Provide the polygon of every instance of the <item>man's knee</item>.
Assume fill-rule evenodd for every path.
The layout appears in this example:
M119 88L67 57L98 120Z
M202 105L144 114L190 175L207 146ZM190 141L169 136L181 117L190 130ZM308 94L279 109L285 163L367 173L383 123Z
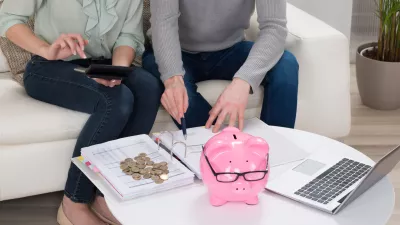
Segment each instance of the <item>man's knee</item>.
M158 65L157 65L155 57L153 51L146 50L144 54L143 55L142 60L142 64L143 68L158 78L161 76L158 69Z
M299 66L298 62L295 56L291 53L287 51L285 51L281 58L275 66L271 71L271 73L269 74L271 83L278 85L293 85L297 87L298 84Z

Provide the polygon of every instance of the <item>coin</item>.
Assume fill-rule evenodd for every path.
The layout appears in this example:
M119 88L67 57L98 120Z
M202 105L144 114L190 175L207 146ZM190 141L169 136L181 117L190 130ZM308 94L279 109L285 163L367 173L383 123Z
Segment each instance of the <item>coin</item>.
M140 169L143 169L147 166L143 165L138 165L136 166Z
M146 165L151 165L149 166L154 165L154 162L150 160L150 161L147 162Z
M145 161L141 159L139 159L139 161L138 159L136 163L140 165L144 165L145 163Z
M126 174L130 172L131 170L128 168L124 169L123 168L123 172Z
M146 157L148 155L145 153L140 153L139 156L142 157Z
M147 167L144 169L146 173L150 173L152 170L152 168L151 167Z
M139 160L143 157L137 156L133 159L138 160Z
M124 170L128 168L129 166L128 165L124 163L125 164L121 164L120 167L123 171Z
M150 161L150 158L148 157L144 157L143 160L148 161Z
M164 170L163 173L165 174L169 174L169 170Z
M135 180L140 180L141 179L141 175L137 173L133 173L135 174L132 174L132 178Z
M161 170L155 170L155 174L158 175L160 175L164 172Z
M159 179L158 179L154 181L156 184L162 184L164 181L165 180Z
M162 166L167 166L167 162L163 162L165 161L158 163Z
M155 175L152 175L151 178L154 182L155 180L159 179L159 176Z
M136 166L136 162L135 162L131 161L133 162L129 162L126 164L130 167L132 167Z
M138 172L143 175L144 174L146 174L146 171L143 169L142 169Z
M154 170L155 169L160 168L162 166L160 164L156 163L153 165Z
M150 179L152 177L151 174L144 174L143 177L145 179Z
M131 175L135 173L131 170L130 170L126 172L127 175Z
M129 158L125 159L125 161L126 163L131 162L133 162L133 159L132 158Z
M168 166L162 166L158 169L163 170L167 170L168 168Z
M168 175L166 174L161 174L160 177L160 179L164 180L168 180Z
M140 168L136 167L132 167L131 170L136 173L140 171Z

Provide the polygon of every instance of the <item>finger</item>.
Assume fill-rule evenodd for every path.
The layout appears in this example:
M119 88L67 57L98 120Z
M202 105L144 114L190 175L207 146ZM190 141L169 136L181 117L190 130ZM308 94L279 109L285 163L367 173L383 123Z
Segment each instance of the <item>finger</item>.
M79 47L75 48L77 49L77 52L80 57L84 59L87 59L87 57L83 50Z
M76 44L71 37L66 36L65 38L64 36L64 39L67 43L72 53L72 54L76 55L77 53L77 48Z
M100 84L101 84L105 86L109 86L108 82L106 80L95 78L93 78L94 80Z
M70 34L69 36L77 40L78 43L80 48L81 48L83 52L84 50L85 42L81 35L79 34Z
M174 118L178 123L179 124L181 123L180 118L178 118L178 111L175 98L174 99L174 94L171 90L167 90L167 99L170 110L171 113Z
M64 39L59 39L59 41L58 39L56 43L58 43L61 47L61 49L63 49L67 47L67 44Z
M182 90L176 90L174 94L175 104L176 102L178 114L177 116L180 118L184 117L183 116L184 108L183 110L184 106L184 91Z
M235 124L237 116L237 111L235 110L231 112L229 116L229 126L231 127L235 126Z
M184 109L183 108L184 112L185 113L186 113L189 105L188 95L186 90L185 88L184 97L184 107L183 105Z
M168 99L167 99L166 95L163 94L162 99L161 97L161 102L166 111L172 116L171 111L170 113L170 108L168 103Z
M116 86L121 84L121 80L113 80L111 81L115 86L116 84Z
M220 112L222 108L218 102L212 109L211 109L209 118L207 122L206 123L206 127L207 129L210 128L213 123L217 117Z
M218 116L218 118L213 129L214 134L215 133L218 132L226 117L227 113L226 109L225 111L224 109Z
M240 109L238 114L239 128L241 131L243 130L244 126L244 109Z

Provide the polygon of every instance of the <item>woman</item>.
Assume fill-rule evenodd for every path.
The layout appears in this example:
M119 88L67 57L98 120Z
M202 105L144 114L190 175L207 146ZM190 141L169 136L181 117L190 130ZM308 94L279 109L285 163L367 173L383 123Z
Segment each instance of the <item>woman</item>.
M134 59L142 54L144 38L142 27L142 0L119 1L111 0L5 0L0 11L0 31L3 37L7 37L11 41L34 55L26 67L24 78L25 89L30 96L38 100L73 110L87 113L91 115L80 134L73 153L73 157L79 156L81 148L127 136L149 133L153 125L157 112L162 91L162 87L157 79L143 69L134 67L134 72L127 79L122 81L114 80L110 81L99 79L92 79L74 70L78 67L87 67L93 63L104 63L120 66L131 66ZM60 224L88 225L93 224L118 223L107 208L103 197L95 195L96 191L94 186L77 167L71 164L65 188L64 195L58 214L58 220ZM35 27L33 33L26 23L29 18L35 15Z

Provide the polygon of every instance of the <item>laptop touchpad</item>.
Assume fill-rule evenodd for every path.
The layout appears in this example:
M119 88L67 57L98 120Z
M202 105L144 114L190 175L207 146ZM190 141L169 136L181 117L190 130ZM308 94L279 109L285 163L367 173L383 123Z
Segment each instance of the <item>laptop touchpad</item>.
M312 176L313 175L317 172L326 165L320 162L309 159L308 159L293 169L294 171L302 173L306 175Z

